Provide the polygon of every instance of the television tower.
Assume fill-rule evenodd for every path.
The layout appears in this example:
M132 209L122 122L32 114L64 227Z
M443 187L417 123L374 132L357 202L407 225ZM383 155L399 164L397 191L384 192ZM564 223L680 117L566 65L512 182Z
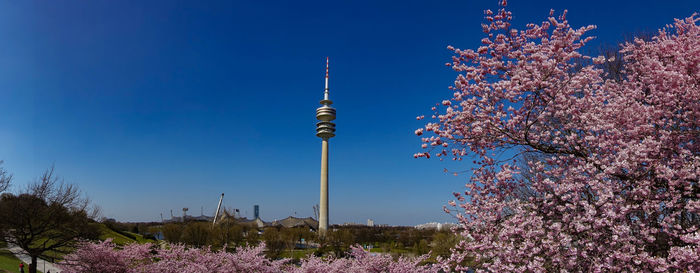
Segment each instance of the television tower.
M325 85L324 98L320 102L322 106L316 109L316 116L319 121L317 124L316 135L322 139L321 175L320 176L320 199L319 224L318 231L321 236L325 236L328 226L328 163L329 147L328 143L330 138L335 136L335 123L331 122L336 119L336 110L330 106L332 102L329 98L329 88L328 84L329 76L329 59L327 56L326 63Z

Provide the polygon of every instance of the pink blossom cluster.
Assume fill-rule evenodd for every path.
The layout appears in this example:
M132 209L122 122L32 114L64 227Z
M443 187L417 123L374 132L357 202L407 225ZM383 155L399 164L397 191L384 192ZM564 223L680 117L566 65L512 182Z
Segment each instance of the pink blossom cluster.
M254 247L239 247L232 253L221 251L211 251L210 249L188 248L182 245L164 245L158 248L151 244L131 244L118 249L111 240L98 243L82 243L74 253L67 255L61 267L65 273L90 273L99 272L122 273L149 273L153 272L164 273L209 273L213 272L222 273L251 273L255 272L266 273L282 272L307 273L375 272L396 273L402 272L411 273L421 273L438 272L438 267L434 265L420 265L426 256L415 258L400 258L395 261L388 255L373 255L359 247L353 247L350 258L334 258L324 259L316 257L311 257L301 260L300 265L290 264L288 260L272 260L265 257L264 252L264 244Z
M296 273L324 273L328 272L363 273L435 273L440 271L438 265L419 265L423 260L427 259L427 255L422 256L415 258L400 257L396 261L389 255L379 255L375 253L370 253L359 247L353 247L350 254L351 258L336 258L324 259L312 256L304 260L299 267L296 267L289 271Z
M280 272L286 261L282 260L273 261L264 257L264 245L253 247L243 247L237 248L235 253L230 253L223 251L212 251L208 248L201 249L195 248L187 248L183 245L170 245L164 244L160 249L151 244L131 244L119 249L109 240L98 243L82 243L75 252L66 256L62 267L64 273L78 273L99 272L122 273L156 272L163 273L200 273L219 272L223 273L244 272Z
M566 18L566 11L556 18L552 10L547 20L539 24L528 24L522 31L511 27L512 14L502 2L503 8L497 12L485 11L486 21L482 26L485 36L477 50L447 47L456 53L448 65L459 74L450 89L454 91L453 97L434 109L433 121L415 132L422 137L424 151L414 156L459 159L474 158L477 165L463 193L455 193L456 200L450 201L444 210L455 214L464 229L465 240L459 243L443 266L448 270L465 271L467 262L474 262L476 271L511 272L637 272L700 272L700 29L696 14L667 26L650 40L637 39L624 45L620 52L624 62L621 79L610 79L600 65L614 60L600 56L585 56L580 49L593 38L585 35L596 26L572 28Z

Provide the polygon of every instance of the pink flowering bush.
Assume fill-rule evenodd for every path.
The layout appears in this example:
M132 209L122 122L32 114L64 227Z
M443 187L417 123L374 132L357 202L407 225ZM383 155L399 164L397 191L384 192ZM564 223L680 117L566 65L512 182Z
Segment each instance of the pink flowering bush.
M425 273L438 272L439 267L432 265L420 265L420 262L427 259L427 255L414 258L399 257L395 262L390 255L373 255L360 247L352 247L350 254L351 258L332 258L325 260L313 256L303 260L300 267L295 267L289 272L300 273L400 273Z
M264 255L264 243L256 247L238 247L235 253L230 253L223 251L213 251L209 249L187 248L182 245L165 245L161 248L156 248L151 244L130 244L119 250L110 240L99 243L82 243L75 252L66 256L62 268L64 273L91 273L95 272L132 273L150 272L169 273L206 273L215 272L222 273L245 272L282 272L287 260L269 260Z
M458 193L444 210L455 214L464 229L465 240L458 244L451 257L444 262L445 269L467 271L466 261L475 261L477 271L510 272L631 272L696 272L700 271L700 30L696 14L666 27L649 41L637 39L623 46L623 77L609 80L601 65L612 60L601 57L586 56L579 51L593 38L584 36L595 26L572 28L566 20L566 11L539 24L529 24L523 29L514 29L510 23L513 14L504 8L495 13L487 9L482 44L477 50L449 48L456 52L448 66L459 73L452 87L453 97L434 109L433 121L415 132L422 137L424 151L415 157L474 158L477 165L463 193Z
M65 262L61 265L65 273L90 273L99 272L122 273L144 273L148 272L169 273L231 273L235 272L246 273L258 272L263 273L285 272L302 273L342 273L346 272L407 273L424 273L437 272L439 267L431 265L418 265L426 256L411 259L407 258L399 258L396 262L388 255L373 255L359 247L353 248L350 258L340 258L325 260L315 257L311 257L302 260L300 266L289 264L287 260L270 260L264 256L265 244L255 247L238 247L234 253L222 251L213 251L209 249L187 248L182 245L166 245L161 248L157 248L150 244L130 244L119 250L110 240L99 243L84 243L73 253L65 257Z
M80 244L76 251L70 254L65 257L65 264L60 265L65 273L92 272L101 272L124 273L132 271L128 271L127 257L130 256L125 254L130 251L113 251L114 245L110 240L108 240L97 244L87 243ZM149 245L145 245L144 246L149 247Z

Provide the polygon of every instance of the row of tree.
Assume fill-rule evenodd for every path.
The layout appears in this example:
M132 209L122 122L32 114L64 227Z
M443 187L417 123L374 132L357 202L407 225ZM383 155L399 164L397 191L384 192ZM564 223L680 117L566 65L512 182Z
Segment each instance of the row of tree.
M273 227L258 228L254 226L228 221L213 225L207 222L193 222L183 223L170 223L159 226L152 226L148 229L154 232L161 232L165 240L171 243L180 243L195 247L211 246L215 249L220 249L225 246L230 250L240 246L251 245L257 245L263 241L266 246L266 255L270 258L276 258L294 255L284 255L298 249L314 249L315 254L321 256L329 254L338 257L346 256L352 246L359 245L368 248L373 248L386 253L400 253L404 255L421 255L432 252L434 256L441 256L445 257L449 255L449 249L455 245L459 237L450 231L438 231L434 229L418 229L411 227L379 227L357 226L332 226L325 237L319 237L314 231L300 227L295 228ZM111 225L126 228L136 223Z
M257 245L258 237L257 230L253 230L247 226L231 224L226 222L217 225L207 222L190 222L186 223L174 223L166 224L159 228L165 240L172 243L183 243L187 245L199 247L209 245L218 248L225 246L232 248L246 244L253 244Z

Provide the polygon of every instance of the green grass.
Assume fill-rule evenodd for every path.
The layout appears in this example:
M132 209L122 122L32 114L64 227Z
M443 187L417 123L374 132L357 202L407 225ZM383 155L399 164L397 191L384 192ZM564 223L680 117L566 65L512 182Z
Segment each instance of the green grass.
M281 253L281 257L286 258L300 259L305 258L310 255L313 254L316 249L296 249L290 252L290 250L286 250Z
M149 243L156 243L156 241L151 239L147 239L145 238L140 234L129 232L125 232L135 237L136 238L136 242L140 244Z
M115 231L100 223L99 227L100 233L101 233L99 237L100 240L112 239L112 242L118 245L124 245L135 242L134 240L123 235L118 233Z
M95 223L97 226L101 234L99 237L100 240L105 240L112 237L113 243L120 245L124 245L132 243L140 243L153 242L153 240L149 240L138 234L128 233L133 236L136 240L132 239L109 228L103 224L99 223ZM53 257L56 261L60 261L65 254L73 251L73 248L61 248L61 251L48 251L44 252L43 256ZM41 241L37 242L41 244Z
M411 249L403 248L394 248L392 247L389 252L385 252L381 247L375 247L370 250L371 253L387 253L404 254L411 253Z
M4 249L7 245L3 242L0 242L0 244L3 249L1 249L0 252L0 272L19 272L18 267L20 262L21 261L17 258L11 253L6 249Z
M148 243L155 243L155 241L150 239L145 239L142 235L134 233L129 232L125 232L135 237L135 240L117 232L111 229L103 224L99 224L99 229L101 234L99 237L100 240L105 240L111 238L113 243L120 245L124 245L134 243L141 243L139 244Z
M19 273L19 264L21 261L10 252L6 249L7 245L5 242L0 242L0 272L4 273L9 272L15 273ZM25 272L28 272L28 267L25 267Z

